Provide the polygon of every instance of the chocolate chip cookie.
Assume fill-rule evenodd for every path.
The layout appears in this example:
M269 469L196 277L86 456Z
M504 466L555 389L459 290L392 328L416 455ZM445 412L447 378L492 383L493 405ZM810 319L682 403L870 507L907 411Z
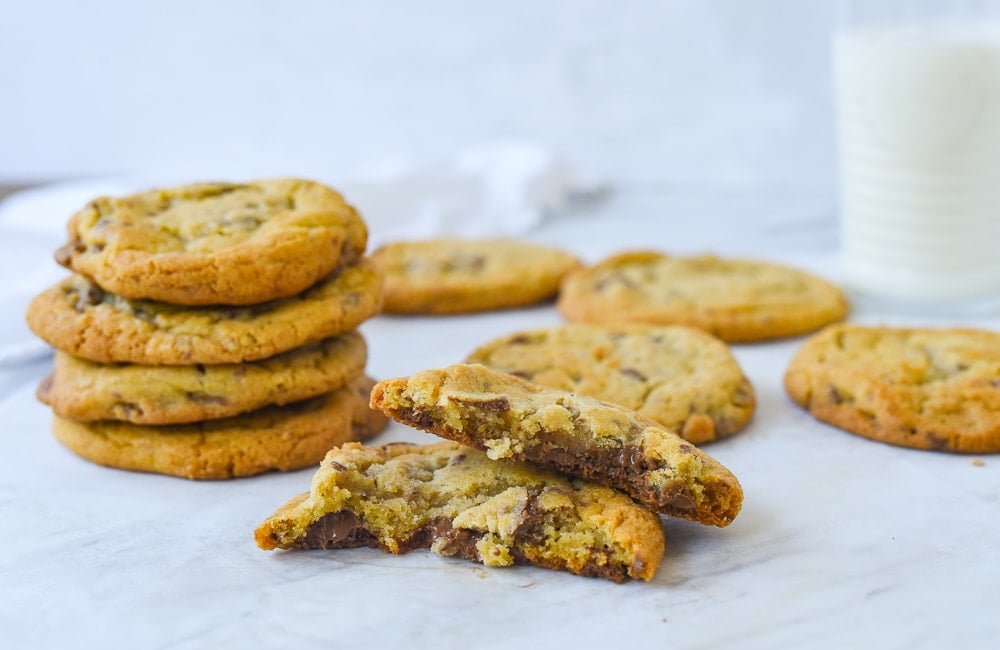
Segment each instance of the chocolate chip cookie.
M805 342L790 363L784 379L789 396L819 419L873 440L916 449L971 453L1000 453L1000 333L968 329L915 329L837 325L828 327Z
M400 422L485 451L491 459L509 458L543 465L568 474L618 489L658 512L719 526L727 526L740 511L743 495L741 485L727 468L688 442L630 410L598 400L532 384L520 378L475 364L461 364L378 383L373 390L371 405Z
M701 328L729 342L748 342L803 334L844 318L848 311L847 301L839 289L826 281L797 269L756 261L721 259L713 256L677 257L647 251L618 254L592 267L575 271L567 276L561 286L558 308L568 320L598 324L642 323L686 325Z
M701 444L735 433L749 421L755 406L754 391L727 346L720 340L700 330L681 326L605 326L569 325L517 333L497 339L475 350L466 360L527 379L534 383L615 403L642 414L693 443Z
M274 179L241 184L207 183L151 191L119 198L97 198L72 217L68 225L69 242L56 253L57 262L85 276L106 291L131 299L146 299L185 305L248 305L287 297L309 288L339 266L352 262L363 254L367 240L367 228L357 213L336 191L318 183L297 179Z
M555 249L513 240L448 240L443 239L394 243L378 249L371 256L385 275L385 312L404 314L450 314L493 310L533 304L553 297L558 290L560 281L567 272L579 266L579 261L570 254Z
M127 421L137 424L176 424L228 417L274 404L281 405L303 400L339 388L363 372L367 357L367 349L363 337L358 332L350 332L262 360L243 364L176 366L152 366L133 364L100 364L56 351L53 373L39 388L38 397L59 416L82 421L105 420Z
M396 554L427 547L440 556L463 558L493 567L528 564L621 582L628 577L650 580L656 572L664 552L663 531L658 517L620 493L582 481L571 481L553 473L513 461L492 461L479 451L448 442L422 446L403 443L369 448L352 442L329 452L312 480L311 491L290 500L255 530L255 540L262 549L374 547Z
M130 300L102 290L79 275L73 276L39 294L30 304L27 315L28 324L35 333L56 348L77 356L102 363L125 362L149 365L183 365L239 363L267 358L312 342L351 330L380 309L381 281L378 272L368 259L334 273L302 294L262 304L240 307L185 307L159 302Z
M353 382L335 391L305 401L283 406L272 406L234 417L191 424L166 426L147 426L107 421L85 423L54 416L53 431L58 440L79 456L101 465L129 470L164 474L193 479L224 479L249 476L275 470L284 471L299 469L318 463L332 446L377 433L381 419L373 418L361 395L367 394L373 381L366 377L360 377Z

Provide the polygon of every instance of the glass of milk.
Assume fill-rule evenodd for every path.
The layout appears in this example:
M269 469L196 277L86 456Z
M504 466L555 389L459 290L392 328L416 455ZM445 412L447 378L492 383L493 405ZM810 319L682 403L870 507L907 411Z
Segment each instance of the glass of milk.
M918 307L985 307L991 310L1000 305L1000 1L898 0L850 0L842 3L841 27L834 41L834 62L839 134L842 259L848 285L860 296Z

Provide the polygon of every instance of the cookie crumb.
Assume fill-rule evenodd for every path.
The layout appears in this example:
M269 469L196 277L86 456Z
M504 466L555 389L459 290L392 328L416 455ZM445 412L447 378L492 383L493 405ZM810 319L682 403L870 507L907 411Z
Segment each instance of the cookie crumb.
M986 465L985 464L983 460L976 458L975 458L970 461L971 465L978 467L982 467Z

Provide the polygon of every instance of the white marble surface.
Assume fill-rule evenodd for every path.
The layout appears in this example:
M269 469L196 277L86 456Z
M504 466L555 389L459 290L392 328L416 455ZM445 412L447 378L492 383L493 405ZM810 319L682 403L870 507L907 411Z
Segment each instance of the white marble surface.
M0 647L200 648L205 647L544 647L791 647L987 647L1000 633L995 607L1000 578L996 541L1000 536L1000 458L960 456L904 450L874 443L816 422L790 402L780 385L784 367L800 340L736 346L734 351L757 391L759 409L748 430L706 449L735 471L747 492L743 513L725 530L666 519L667 556L654 581L620 585L527 567L496 570L419 551L398 557L367 549L327 552L262 552L252 542L252 528L287 498L307 488L311 471L224 482L197 482L105 469L79 459L61 447L48 432L49 413L33 399L34 384L47 370L46 360L0 371ZM832 212L825 197L703 196L631 191L590 212L548 223L529 237L575 250L591 261L618 249L645 246L681 252L716 251L789 261L838 278ZM362 327L371 347L370 373L384 378L457 361L483 340L521 328L561 322L551 306L493 314L444 318L377 318ZM865 305L852 318L861 322L968 324L1000 329L1000 317L964 319L944 314L921 318L896 316ZM427 435L394 425L376 441L430 439Z

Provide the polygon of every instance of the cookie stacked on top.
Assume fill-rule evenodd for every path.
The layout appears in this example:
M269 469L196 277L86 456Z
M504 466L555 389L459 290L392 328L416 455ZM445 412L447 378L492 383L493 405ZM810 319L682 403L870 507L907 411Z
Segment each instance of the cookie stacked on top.
M68 225L69 242L56 253L56 259L75 274L34 298L26 316L32 330L57 349L53 373L39 386L38 397L54 409L54 433L61 442L84 458L109 466L202 479L228 478L312 466L334 445L365 438L380 429L386 420L366 405L373 381L364 375L367 352L363 337L354 329L381 307L381 278L365 255L367 228L361 217L337 192L319 183L295 179L276 179L243 184L211 183L156 190L121 198L98 198L72 217Z

